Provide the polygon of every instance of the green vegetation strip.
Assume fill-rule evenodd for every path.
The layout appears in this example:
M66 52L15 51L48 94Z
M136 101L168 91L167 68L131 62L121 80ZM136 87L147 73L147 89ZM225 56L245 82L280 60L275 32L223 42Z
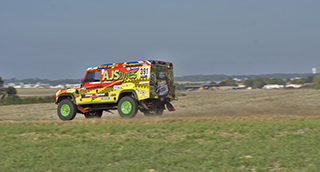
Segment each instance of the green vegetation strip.
M55 101L55 96L36 97L20 97L15 96L11 97L7 97L3 99L0 99L0 106L3 105L14 105L27 104L44 103L54 103Z
M320 120L294 120L292 121L251 121L217 122L196 122L121 124L104 123L98 124L62 123L26 124L0 124L0 171L317 171L320 167Z

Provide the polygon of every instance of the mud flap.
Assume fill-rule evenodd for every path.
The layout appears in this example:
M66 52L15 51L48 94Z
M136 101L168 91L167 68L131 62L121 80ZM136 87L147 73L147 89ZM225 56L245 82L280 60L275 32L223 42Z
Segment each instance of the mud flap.
M167 106L168 111L175 111L175 109L171 103L166 103L166 108Z

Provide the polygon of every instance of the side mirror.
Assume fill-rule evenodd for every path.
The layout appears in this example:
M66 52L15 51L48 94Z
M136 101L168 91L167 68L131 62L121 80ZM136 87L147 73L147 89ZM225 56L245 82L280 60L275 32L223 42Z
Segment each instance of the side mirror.
M83 87L84 79L85 78L81 78L81 82L80 87Z

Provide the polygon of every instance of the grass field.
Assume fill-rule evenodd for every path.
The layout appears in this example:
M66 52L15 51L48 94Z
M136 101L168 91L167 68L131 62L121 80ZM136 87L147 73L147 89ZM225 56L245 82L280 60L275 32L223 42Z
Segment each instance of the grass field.
M299 89L297 90L240 90L218 91L187 92L187 96L180 96L178 101L174 101L173 104L177 110L176 112L169 112L165 111L163 118L197 118L201 117L218 118L222 117L231 119L238 118L289 118L296 117L294 118L318 117L320 110L320 91L312 89ZM59 120L56 113L57 104L51 103L41 103L43 104L22 105L0 106L0 121L12 121ZM103 119L120 118L116 111L112 111L113 113L104 112ZM84 120L83 115L80 114L76 116L75 120ZM140 112L135 119L145 118Z
M104 112L102 119L86 120L79 114L73 121L63 122L58 119L55 104L44 104L0 106L0 147L0 171L160 171L319 171L320 167L320 92L312 89L301 89L299 90L241 90L188 92L186 96L179 97L179 101L173 103L177 112L165 112L162 117L145 117L140 113L134 119L121 119L116 112L112 114Z

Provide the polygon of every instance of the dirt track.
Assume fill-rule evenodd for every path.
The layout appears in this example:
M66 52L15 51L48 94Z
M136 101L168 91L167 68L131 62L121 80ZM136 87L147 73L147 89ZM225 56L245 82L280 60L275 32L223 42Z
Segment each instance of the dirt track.
M179 96L179 101L174 101L173 104L176 108L176 112L171 112L165 111L161 118L146 118L140 111L132 121L141 120L149 120L153 121L158 120L163 121L174 118L181 119L187 118L194 121L197 118L217 120L218 118L222 119L231 119L235 120L240 118L245 119L268 119L277 118L281 119L288 118L320 118L320 92L312 89L301 89L299 90L240 90L218 91L210 91L186 92L186 96ZM20 105L0 106L0 121L4 122L17 121L60 121L56 112L57 105L53 103L45 103L43 104ZM112 113L104 112L101 120L121 120L116 110ZM75 121L84 119L83 115L78 114L74 120Z

